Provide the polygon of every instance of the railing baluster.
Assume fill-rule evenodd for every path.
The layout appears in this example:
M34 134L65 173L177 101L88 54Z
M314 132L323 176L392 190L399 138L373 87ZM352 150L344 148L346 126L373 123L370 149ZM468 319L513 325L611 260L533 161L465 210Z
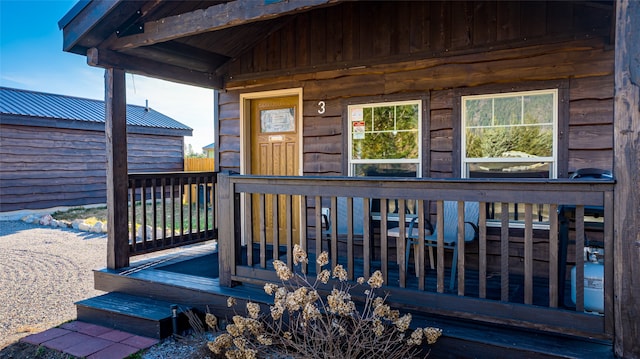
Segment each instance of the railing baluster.
M479 298L486 298L487 282L487 230L486 223L487 211L485 210L486 204L485 202L480 202L479 205L479 274Z
M576 311L580 312L584 311L584 246L584 205L577 205L575 212L575 220L576 224L575 235L575 257L576 273L575 278L576 284L575 288L576 292Z
M171 210L171 216L170 220L171 224L170 226L171 230L171 238L170 242L173 246L176 242L176 208L175 204L176 194L176 178L170 178L170 188Z
M245 194L244 197L245 212L245 216L249 218L243 222L246 248L247 252L247 265L252 267L254 265L253 250L254 237L255 233L253 231L255 220L255 215L253 207L253 202L258 196L254 194Z
M347 204L348 214L346 219L347 221L347 269L350 280L353 280L354 276L354 240L353 227L354 229L353 206L353 197L347 197ZM363 241L368 239L364 238L363 237Z
M150 187L151 195L151 201L152 223L152 248L156 249L157 245L157 227L158 229L157 222L157 188L156 184L155 179L151 179L151 189Z
M307 253L308 253L308 249L307 226L307 197L303 195L300 196L300 202L302 206L302 212L300 222L299 238L300 244L301 249ZM308 272L308 263L300 263L301 267L302 273L307 274Z
M399 267L399 284L401 288L406 288L407 273L407 269L408 265L407 260L405 255L406 251L406 237L405 202L404 198L403 199L398 200L398 209L397 207L398 218L399 232L400 234L397 240L396 247L396 255L398 259ZM419 263L416 263L416 269Z
M316 259L322 251L322 242L323 238L322 221L321 217L322 215L322 200L321 196L315 196L315 235ZM320 265L316 263L316 274L320 273L321 269Z
M267 259L266 250L267 246L266 239L266 222L265 218L266 214L265 209L265 194L260 193L258 197L259 213L259 227L260 249L260 264L261 268L266 268L266 257Z
M131 214L129 226L130 248L130 253L136 253L136 239L137 235L136 226L136 190L137 192L136 183L136 179L130 179L129 181L130 203L130 208Z
M163 247L167 245L167 238L166 203L166 177L163 176L160 181L161 181L161 215L162 237L162 245Z
M190 241L192 240L193 230L193 197L192 199L193 191L193 187L192 179L193 179L190 175L187 179L188 187L188 240Z
M203 179L199 176L198 176L194 179L196 179L196 199L197 197L196 204L196 230L199 234L202 228L201 227L201 221L200 214L201 216L200 203L201 199L205 205L206 207L205 198L200 197L201 179ZM203 188L203 192L207 192L206 191L206 188ZM202 197L203 197L207 196L203 193Z
M180 230L180 242L184 242L184 206L182 205L184 196L184 177L180 177L179 182L179 194L180 208L179 216L180 224L179 222Z
M458 215L457 213L458 224L457 222L458 229L457 248L458 246L457 258L458 292L458 296L463 296L465 292L465 203L462 201L458 201L457 209Z
M147 194L146 187L146 180L144 179L140 182L142 183L141 188L141 217L142 225L141 223L142 229L142 246L145 251L148 247L147 242L147 224L146 201Z
M532 203L525 203L525 221L524 244L524 304L532 304L533 300L533 228Z
M362 198L363 204L363 238L366 239L370 238L371 234L370 224L369 220L370 216L370 198ZM370 277L371 271L371 254L372 252L369 240L363 240L363 260L364 264L363 268L364 274L364 278L367 279Z
M501 238L500 247L501 279L501 301L508 302L509 300L509 204L503 202L501 205Z
M425 274L426 270L425 257L425 241L424 237L425 235L424 200L418 200L416 205L417 207L416 215L418 216L418 242L416 250L419 266L416 263L416 268L418 280L418 288L421 292L425 290ZM406 252L410 250L409 248L405 248ZM430 263L432 266L432 258L430 258Z
M272 197L272 217L271 221L272 227L272 232L273 258L274 260L279 259L279 222L278 207L279 203L278 198L279 196L274 194L270 197Z
M292 197L293 196L289 195L284 196L285 204L285 214L284 212L285 220L285 225L286 247L286 256L289 267L291 270L293 267L292 251L293 245L292 220L293 215L292 212Z
M437 232L437 293L444 293L444 273L445 269L444 264L444 234L442 228L444 228L444 201L438 199L436 206L437 222L436 227L440 229Z
M550 224L549 235L549 306L553 308L558 308L559 291L558 282L558 204L549 204L549 220ZM565 265L563 262L561 265Z
M380 256L382 272L385 283L388 283L389 280L388 275L388 236L387 238L388 230L387 203L387 199L379 198L380 206L381 230L380 237L381 235L381 245Z
M331 213L330 211L332 227L331 228L330 250L331 264L331 268L334 268L338 263L337 242L338 244L338 226L339 228L338 220L337 211L338 213L337 197L333 196L331 199Z

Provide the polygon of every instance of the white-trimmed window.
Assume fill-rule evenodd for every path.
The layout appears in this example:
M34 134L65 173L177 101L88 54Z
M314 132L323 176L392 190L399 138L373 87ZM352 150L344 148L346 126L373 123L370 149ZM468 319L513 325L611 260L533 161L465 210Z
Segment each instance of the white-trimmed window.
M556 178L557 166L558 90L545 90L470 96L463 96L461 100L462 106L462 121L464 130L462 136L462 177L475 178L516 177L521 178Z
M421 144L422 100L406 101L355 105L348 106L349 148L349 176L388 176L419 177L421 173Z
M558 89L541 90L481 95L461 96L462 132L462 149L461 164L462 176L468 178L557 178ZM517 228L523 217L524 206L512 202L509 207L511 221ZM497 221L500 217L500 205L488 204L488 224L500 225ZM549 215L548 206L538 206L535 222L546 228Z

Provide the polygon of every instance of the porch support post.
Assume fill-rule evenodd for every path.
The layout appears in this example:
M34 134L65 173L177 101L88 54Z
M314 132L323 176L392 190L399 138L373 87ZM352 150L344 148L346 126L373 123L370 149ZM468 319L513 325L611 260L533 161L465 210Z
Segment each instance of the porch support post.
M640 206L640 131L640 2L633 0L616 0L615 66L614 131L614 173L616 181L614 199L615 206L614 219L614 326L615 333L614 342L615 355L626 358L640 358L640 275Z
M108 217L107 226L108 230L107 257L107 267L112 270L129 266L129 245L127 215L128 207L128 195L127 191L128 185L126 115L126 96L125 71L120 69L108 68L105 71L105 128L107 160L107 171L106 175L107 185L107 195Z
M218 216L218 247L219 269L219 282L221 286L231 287L233 284L231 279L232 273L235 269L235 207L235 197L233 189L231 185L228 172L218 173L217 181L218 195L217 194Z

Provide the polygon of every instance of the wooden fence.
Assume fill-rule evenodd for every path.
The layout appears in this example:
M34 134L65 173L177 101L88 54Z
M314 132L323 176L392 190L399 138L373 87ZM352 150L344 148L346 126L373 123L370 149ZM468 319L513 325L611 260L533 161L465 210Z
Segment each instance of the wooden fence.
M214 158L184 158L184 172L214 172ZM213 203L213 193L211 193L210 188L203 187L199 187L195 185L191 185L190 196L187 187L184 188L184 194L182 200L184 204L191 203L195 203L196 199L201 198L209 194L210 199L210 203Z

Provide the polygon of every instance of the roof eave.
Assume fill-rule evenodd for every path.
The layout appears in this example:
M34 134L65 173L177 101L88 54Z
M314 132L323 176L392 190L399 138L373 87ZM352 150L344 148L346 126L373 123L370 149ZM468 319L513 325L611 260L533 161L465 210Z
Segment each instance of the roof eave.
M81 40L90 35L91 30L93 29L122 3L122 0L104 1L99 1L81 0L66 14L63 17L58 23L59 28L63 31L63 50L67 52L86 55L87 46L79 44Z

